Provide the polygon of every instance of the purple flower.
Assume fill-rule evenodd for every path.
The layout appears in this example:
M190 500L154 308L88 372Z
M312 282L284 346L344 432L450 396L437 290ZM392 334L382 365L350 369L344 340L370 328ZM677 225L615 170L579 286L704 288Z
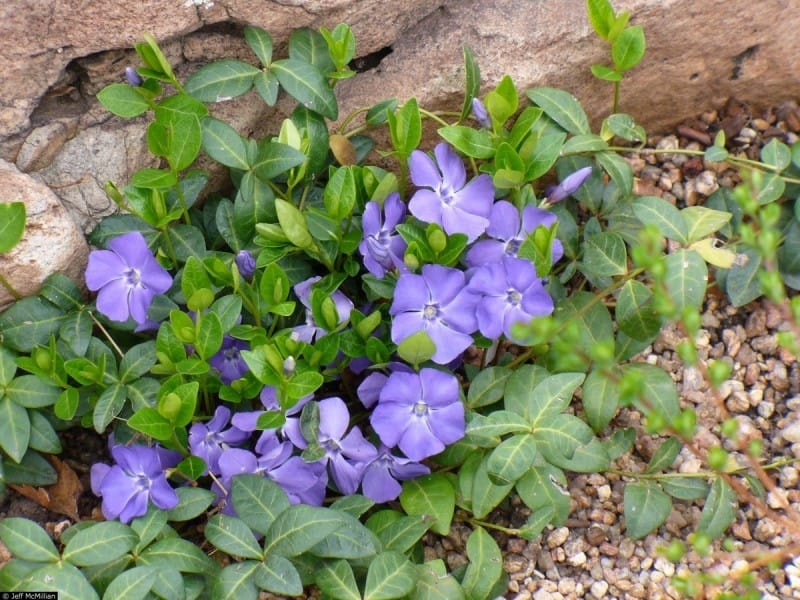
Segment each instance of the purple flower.
M490 263L479 268L474 272L468 285L468 290L479 297L476 313L480 333L489 338L496 339L502 334L513 341L512 326L516 323L528 323L535 317L552 313L554 307L553 300L544 287L541 279L537 277L535 266L530 261L506 256L499 262Z
M381 278L390 270L403 267L403 255L406 248L406 244L402 237L395 232L395 227L405 218L405 206L397 193L392 193L386 198L383 208L386 217L382 220L380 204L372 201L367 202L362 218L362 224L364 236L359 245L359 250L364 258L364 264L368 271L377 278Z
M125 68L125 76L128 83L132 86L137 87L143 85L143 79L133 67L129 66Z
M486 108L484 104L478 97L472 99L471 107L473 116L481 127L488 129L491 127L491 122Z
M332 478L341 493L345 495L353 494L358 487L365 465L377 456L376 448L366 440L358 427L354 427L345 435L349 422L349 412L343 400L337 397L329 397L318 402L320 422L316 441L327 451L321 462L327 464ZM284 432L296 447L303 449L307 447L309 441L304 438L300 425L300 418L287 419Z
M250 370L240 353L241 350L249 349L249 344L245 341L234 338L225 333L220 350L209 359L209 365L219 372L221 381L228 386L231 382L244 376Z
M377 403L380 392L384 386L388 378L386 374L378 371L374 371L365 377L357 389L357 396L366 409L370 409ZM391 372L399 371L413 373L413 369L406 364L398 361L394 361L389 363L388 367Z
M445 143L440 143L434 148L435 162L424 152L417 150L413 151L409 159L410 176L413 183L419 187L409 202L409 211L421 221L439 224L447 234L462 233L466 234L470 243L484 232L489 223L488 219L494 198L494 188L489 174L482 174L467 183L465 165L455 152Z
M390 375L380 395L378 405L373 409L370 422L383 444L389 447L398 446L407 457L416 462L442 452L446 445L461 439L465 433L465 410L460 398L458 381L454 375L431 368L424 368L418 373L395 372Z
M155 295L165 293L172 286L172 278L166 270L160 266L148 248L144 238L137 230L114 238L108 242L109 250L95 250L90 253L85 274L87 287L93 291L98 291L96 304L99 311L111 320L123 322L132 317L138 323L142 324L146 322L148 309Z
M366 466L362 479L362 490L365 496L379 503L388 502L397 498L402 490L401 486L398 482L430 473L430 469L424 465L406 458L394 456L386 446L381 445L378 456Z
M295 285L293 289L299 299L306 309L306 323L293 329L295 339L311 344L315 337L322 337L328 333L328 331L317 325L313 318L311 300L311 288L312 284L320 280L321 276L316 276L305 280ZM334 303L337 313L339 325L348 319L354 305L341 291L335 290L330 296Z
M546 210L531 206L527 206L523 209L521 223L518 209L509 202L502 200L494 203L490 216L490 223L485 233L493 239L479 240L471 247L466 256L467 265L471 267L479 266L492 262L500 261L504 256L516 257L520 246L529 234L536 230L540 226L550 228L556 221L556 215ZM563 246L560 240L554 240L552 247L553 264L563 256Z
M558 202L577 191L589 177L592 172L592 166L587 166L576 171L565 178L561 183L546 190L547 202L551 204Z
M252 432L258 429L257 423L259 418L268 411L279 411L281 407L278 401L276 390L274 386L267 385L262 388L259 397L261 402L265 410L247 411L237 412L233 417L232 424L238 428L244 431ZM302 408L314 396L310 394L301 398L294 406L286 410L286 416L291 416L299 414Z
M230 446L234 446L242 443L248 439L250 435L248 431L243 431L234 426L223 431L230 421L231 412L226 406L218 406L212 419L206 423L196 423L191 426L188 438L189 444L192 454L204 460L207 466L207 470L219 474L219 459L224 450Z
M392 317L391 338L396 345L412 334L420 330L425 330L437 348L432 360L440 364L446 364L458 357L473 341L471 334L478 328L474 312L476 299L465 290L465 276L462 271L435 264L424 265L421 274L405 273L399 278L390 312Z
M177 453L140 445L128 447L116 445L110 449L116 465L112 466L100 463L94 464L91 468L91 486L94 493L103 498L101 507L104 517L110 520L119 518L121 522L128 523L134 518L144 515L147 511L149 499L161 510L169 510L175 507L179 501L177 494L167 481L165 471L177 464L180 457Z
M236 254L235 260L239 273L244 279L249 280L254 274L256 267L256 262L252 254L246 250L242 250Z

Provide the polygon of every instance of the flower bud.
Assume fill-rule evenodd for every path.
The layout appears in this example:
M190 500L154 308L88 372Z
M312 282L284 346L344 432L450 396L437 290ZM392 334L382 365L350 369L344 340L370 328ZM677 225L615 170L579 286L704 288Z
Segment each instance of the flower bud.
M296 359L292 356L288 356L283 362L283 372L284 376L289 377L293 375L296 369Z
M491 127L491 123L489 117L488 112L482 101L478 98L473 98L472 103L472 115L481 126L482 127L487 129Z
M551 204L562 200L568 196L576 192L590 176L592 172L592 166L587 166L572 173L556 186L547 192L547 201Z
M125 70L125 76L128 82L132 86L139 87L144 83L142 78L133 67L128 66Z
M251 253L245 250L242 250L236 255L235 260L236 265L242 277L248 280L253 276L256 266L255 260Z

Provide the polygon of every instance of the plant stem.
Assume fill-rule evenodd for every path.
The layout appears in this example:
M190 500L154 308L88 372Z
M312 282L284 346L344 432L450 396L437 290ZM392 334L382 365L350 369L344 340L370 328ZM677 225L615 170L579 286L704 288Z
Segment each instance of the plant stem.
M115 341L103 325L94 315L91 311L87 311L90 317L95 324L100 330L111 345L121 358L125 355L124 354Z
M20 300L22 297L5 277L0 273L0 283L10 294L15 300Z

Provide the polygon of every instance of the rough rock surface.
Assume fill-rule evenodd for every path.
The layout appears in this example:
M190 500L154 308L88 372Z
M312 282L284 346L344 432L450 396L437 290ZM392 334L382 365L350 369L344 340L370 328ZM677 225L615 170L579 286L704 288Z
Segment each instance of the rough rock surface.
M20 172L12 165L0 159L0 187L3 197L0 201L23 201L26 208L26 228L21 242L6 254L0 254L0 271L19 294L26 295L35 294L46 276L55 272L61 272L78 282L82 281L87 259L88 247L82 234L56 196L47 186ZM0 311L12 302L13 298L4 288L0 288Z

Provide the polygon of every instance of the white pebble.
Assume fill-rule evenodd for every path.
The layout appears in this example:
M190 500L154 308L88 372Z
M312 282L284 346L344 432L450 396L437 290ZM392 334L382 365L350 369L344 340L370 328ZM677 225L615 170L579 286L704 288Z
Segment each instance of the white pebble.
M591 585L590 590L591 594L596 598L601 599L605 598L608 591L609 585L606 581L596 581Z

